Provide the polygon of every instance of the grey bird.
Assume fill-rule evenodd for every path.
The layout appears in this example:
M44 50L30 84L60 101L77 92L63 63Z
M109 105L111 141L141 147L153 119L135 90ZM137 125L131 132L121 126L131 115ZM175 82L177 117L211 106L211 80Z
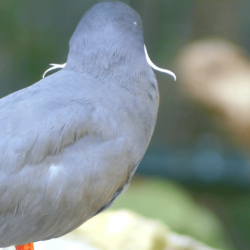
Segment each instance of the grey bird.
M126 189L149 144L155 126L159 102L158 85L145 49L141 20L138 14L128 5L118 2L99 3L85 13L70 40L70 48L67 61L63 69L43 79L29 87L18 91L0 99L0 239L0 247L17 246L33 242L59 237L73 230L89 219L110 206L117 196Z

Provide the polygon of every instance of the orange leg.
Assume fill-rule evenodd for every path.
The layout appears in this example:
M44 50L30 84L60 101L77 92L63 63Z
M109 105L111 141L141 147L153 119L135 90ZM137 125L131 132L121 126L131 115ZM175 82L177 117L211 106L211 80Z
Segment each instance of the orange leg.
M32 243L27 243L29 244L19 245L21 246L16 246L16 250L34 250L34 244Z

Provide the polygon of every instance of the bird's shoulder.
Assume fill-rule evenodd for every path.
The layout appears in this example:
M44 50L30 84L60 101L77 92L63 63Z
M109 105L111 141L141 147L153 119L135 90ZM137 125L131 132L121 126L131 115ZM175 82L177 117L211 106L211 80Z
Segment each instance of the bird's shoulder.
M23 165L22 162L30 162L34 163L42 161L45 156L54 154L88 134L94 134L105 137L114 136L118 127L114 114L115 106L109 103L106 91L99 83L90 77L79 74L72 74L62 71L48 77L27 88L16 92L4 98L0 99L0 150L2 152L0 156L0 169L6 166L6 171L11 171L12 168L17 169Z
M134 103L136 99L133 95L123 88L107 86L86 75L62 70L26 88L0 99L0 171L4 172L8 175L17 172L26 164L38 164L43 161L46 157L54 155L75 143L86 136L90 136L104 141L113 141L114 145L122 138L126 138L126 142L136 148L136 143L145 145L148 143L143 141L145 137L139 123L140 118L138 114L141 110L136 110ZM136 107L141 106L137 104Z

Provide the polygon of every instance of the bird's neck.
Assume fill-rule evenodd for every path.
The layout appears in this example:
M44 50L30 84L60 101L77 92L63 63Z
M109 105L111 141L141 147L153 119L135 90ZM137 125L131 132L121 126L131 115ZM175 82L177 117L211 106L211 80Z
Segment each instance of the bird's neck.
M102 82L118 84L123 86L127 86L134 83L139 81L144 82L149 78L153 77L153 73L150 67L146 62L144 53L143 46L139 49L135 47L133 49L124 43L124 46L117 46L111 43L107 44L102 44L101 46L94 41L93 43L78 43L75 47L71 47L70 50L65 70L88 74Z

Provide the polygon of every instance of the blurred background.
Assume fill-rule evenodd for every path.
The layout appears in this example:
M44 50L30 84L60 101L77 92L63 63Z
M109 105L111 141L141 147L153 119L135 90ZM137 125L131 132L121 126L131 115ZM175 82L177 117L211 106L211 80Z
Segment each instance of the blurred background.
M147 217L160 219L173 230L179 233L189 235L215 248L228 249L250 249L250 102L250 63L248 55L250 48L250 0L128 0L124 2L133 7L141 16L143 22L145 42L151 60L159 67L170 69L177 74L177 83L169 76L156 72L161 97L157 125L149 148L128 191L116 201L113 208L129 208ZM67 57L69 40L83 13L96 3L102 1L78 0L45 0L41 1L17 0L0 0L0 97L39 81L50 63L64 64Z

